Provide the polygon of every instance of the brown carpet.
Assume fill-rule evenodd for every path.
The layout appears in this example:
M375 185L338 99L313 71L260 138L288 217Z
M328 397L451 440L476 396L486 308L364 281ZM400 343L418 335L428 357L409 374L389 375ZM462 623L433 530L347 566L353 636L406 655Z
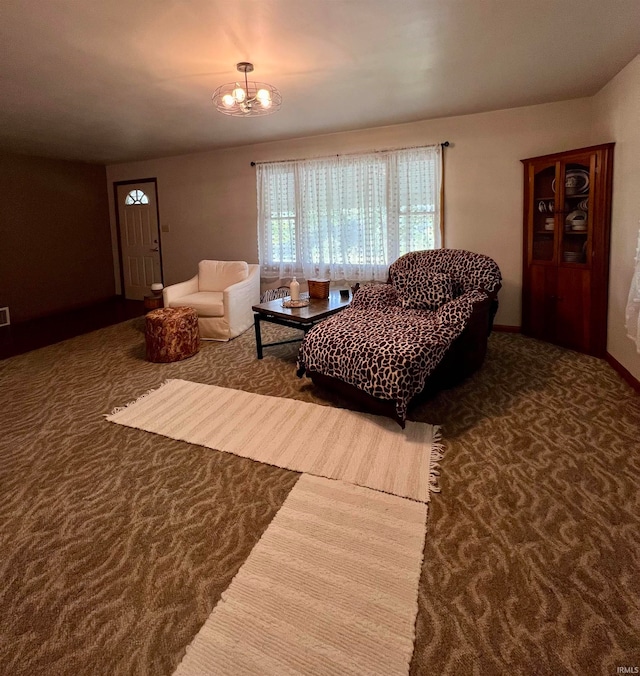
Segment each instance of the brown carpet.
M142 322L138 319L0 362L0 673L13 675L169 675L296 481L295 473L106 422L102 415L172 377L323 404L346 404L294 376L296 344L267 349L265 359L257 362L251 332L227 344L207 343L193 359L166 365L144 362ZM468 382L414 408L409 418L441 425L446 453L440 480L442 493L431 500L411 674L615 674L617 666L640 664L640 398L602 361L514 335L493 334L485 367ZM265 326L265 333L282 336L285 329Z

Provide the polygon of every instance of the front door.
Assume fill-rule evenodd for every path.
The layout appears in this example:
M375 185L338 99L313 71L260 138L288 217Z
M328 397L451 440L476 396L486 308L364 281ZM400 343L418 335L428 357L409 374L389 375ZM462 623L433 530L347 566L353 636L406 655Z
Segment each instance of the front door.
M118 215L121 265L124 295L126 299L141 300L151 292L150 288L152 283L162 283L162 278L156 188L155 181L144 181L137 183L117 184L116 193Z

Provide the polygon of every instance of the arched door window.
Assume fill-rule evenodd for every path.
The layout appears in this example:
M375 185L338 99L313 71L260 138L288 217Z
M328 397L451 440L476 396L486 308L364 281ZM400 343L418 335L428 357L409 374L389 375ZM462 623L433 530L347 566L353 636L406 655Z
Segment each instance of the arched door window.
M145 205L149 204L149 200L147 195L141 190L137 189L130 191L125 199L125 205Z

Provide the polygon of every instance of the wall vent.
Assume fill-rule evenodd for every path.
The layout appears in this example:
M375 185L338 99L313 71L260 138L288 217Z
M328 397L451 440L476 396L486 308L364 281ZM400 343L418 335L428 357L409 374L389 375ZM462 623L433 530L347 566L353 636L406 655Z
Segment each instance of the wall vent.
M9 308L7 307L4 307L0 308L0 326L5 326L10 324L10 319Z

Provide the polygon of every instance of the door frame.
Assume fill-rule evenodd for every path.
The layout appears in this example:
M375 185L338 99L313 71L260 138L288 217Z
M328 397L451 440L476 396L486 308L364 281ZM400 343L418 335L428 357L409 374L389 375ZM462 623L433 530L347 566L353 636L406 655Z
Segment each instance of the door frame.
M156 200L156 212L158 232L158 240L161 283L164 284L164 273L162 251L162 242L160 221L159 208L159 202L157 184L157 177L119 181L113 183L115 214L119 269L121 290L119 295L124 298L125 296L125 289L124 272L122 251L121 228L119 215L118 192L118 187L120 186L144 183L152 183L154 187Z

